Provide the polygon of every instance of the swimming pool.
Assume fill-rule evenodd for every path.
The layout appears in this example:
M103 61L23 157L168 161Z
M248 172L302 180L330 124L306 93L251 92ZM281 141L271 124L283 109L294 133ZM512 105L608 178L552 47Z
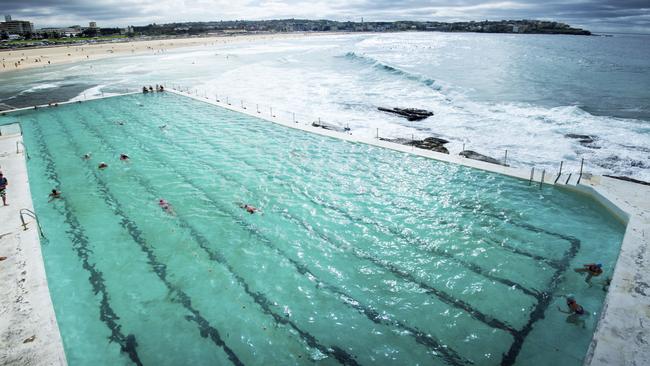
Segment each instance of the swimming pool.
M20 121L31 157L28 167L34 204L47 236L42 245L49 285L69 364L380 364L521 365L580 364L589 343L605 296L601 283L614 266L625 228L600 206L584 197L551 187L540 190L520 180L357 143L352 143L293 130L175 94L130 95L1 116L0 124ZM557 310L570 293L592 314L577 325ZM590 288L572 268L595 260L604 263L606 272ZM62 190L63 198L49 203L47 196L52 187ZM173 204L175 216L157 206L161 197ZM250 215L238 206L244 202L260 208L262 212ZM121 152L130 155L130 162L119 162ZM100 161L108 163L107 170L96 169ZM91 151L91 160L80 158Z

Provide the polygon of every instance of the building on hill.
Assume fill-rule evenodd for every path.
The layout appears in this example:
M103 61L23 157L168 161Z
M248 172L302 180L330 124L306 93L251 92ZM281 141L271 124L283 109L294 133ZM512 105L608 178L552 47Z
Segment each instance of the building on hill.
M11 15L5 15L5 22L0 22L0 31L4 31L5 33L10 34L24 35L33 33L34 30L33 23L29 22L30 21L12 20Z

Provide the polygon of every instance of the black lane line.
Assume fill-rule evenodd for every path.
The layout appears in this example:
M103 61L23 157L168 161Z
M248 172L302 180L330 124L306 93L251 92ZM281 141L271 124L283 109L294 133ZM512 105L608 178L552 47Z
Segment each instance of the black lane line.
M347 250L351 249L354 255L360 259L367 260L380 267L390 272L397 277L418 286L430 294L434 295L444 302L466 312L476 319L494 328L501 329L514 335L518 331L511 326L501 321L483 313L473 308L468 304L449 295L419 280L409 273L395 266L388 261L382 260L365 253L357 248L351 247L333 242L325 235L315 230L310 226L302 221L285 212L284 211L283 216L295 224L298 224L308 231L315 233L325 242L339 249ZM219 173L217 169L213 167L216 172L225 179L237 184L239 184L228 177ZM204 165L210 166L210 164L203 162Z
M403 239L408 243L419 247L420 249L454 261L469 270L492 281L500 283L509 287L514 287L526 295L535 298L538 302L541 298L541 293L535 290L526 287L514 281L493 275L478 265L458 258L442 249L436 248L430 248L428 241L417 238L412 238L403 234L398 230L392 227L385 227L392 235ZM350 221L362 226L367 227L366 222L374 227L381 232L383 228L380 223L369 218L360 218L352 216L349 212L342 209L334 205L314 199L311 195L301 192L301 194L313 203L330 209L342 215ZM275 177L266 171L253 165L244 159L239 159L256 172L269 177ZM533 255L519 250L515 251L504 245L505 250L529 257L533 257ZM282 185L291 189L286 181L278 178ZM557 264L551 262L545 257L540 258L555 267ZM389 201L388 203L398 208L405 209ZM217 169L212 165L204 162L204 164L208 165L213 169ZM203 142L209 145L208 140ZM186 133L188 129L183 129Z
M555 261L555 266L556 270L549 283L549 287L537 296L538 301L536 305L529 315L529 320L525 326L519 331L513 330L513 335L515 339L508 352L504 356L501 364L508 365L512 365L515 361L527 336L530 332L534 323L543 318L544 314L552 299L552 294L557 287L559 281L580 248L580 240L572 236L554 232L523 222L508 220L508 223L525 229L533 232L542 233L568 241L571 245L561 261ZM490 216L500 220L505 220L506 218L493 213L483 212L486 216ZM473 211L476 208L469 206L463 206L467 210ZM311 228L318 236L322 235Z
M210 260L217 262L224 266L243 289L260 307L265 314L272 316L277 323L287 325L294 329L309 346L317 349L321 352L332 356L343 365L358 365L355 356L351 355L341 348L337 346L323 346L314 336L298 327L295 323L284 317L278 314L271 309L271 303L264 294L251 290L247 282L240 276L235 271L234 267L229 264L221 254L210 249L210 242L183 218L181 215L176 216L180 226L188 230L189 234L208 255ZM111 198L117 208L120 208L112 195L108 190L106 183L102 180L96 172L92 172L102 187L106 197ZM155 190L147 181L140 177L135 177L140 185L151 195L157 197ZM111 150L116 151L114 147L110 144L93 129L83 121L81 123L89 130L93 130L95 135L105 146L109 146ZM140 233L135 224L126 218L120 209L118 215L123 216L127 222L131 232ZM151 249L147 247L146 254L155 258L155 255ZM183 293L186 299L188 305L191 303L189 297ZM200 315L197 310L191 309L193 313ZM178 294L183 292L179 289L174 289ZM64 128L66 131L69 137L69 131ZM207 323L207 321L201 317L201 319ZM145 245L144 241L139 237ZM159 265L166 267L162 264Z
M526 295L534 298L539 302L542 296L540 292L530 289L520 284L510 280L495 276L486 271L478 265L456 258L454 255L439 249L427 249L426 251L432 252L438 255L449 259L463 266L470 271L475 273L488 279L519 290ZM376 227L381 231L381 225L378 223L369 219L356 218L347 212L333 205L313 199L311 196L303 193L304 196L313 203L330 209L339 213L352 222L364 226L366 220ZM411 239L393 228L387 228L392 235L402 238L414 245L424 246L429 244L421 239L415 239L416 243ZM255 167L243 159L239 159L248 165L252 169L261 174L273 177L269 173L262 169ZM203 164L210 166L212 169L217 170L213 165L203 161ZM278 179L285 187L290 188L284 180ZM224 178L234 183L239 183L225 177ZM188 153L186 149L178 147Z
M571 245L560 262L556 261L556 271L549 282L549 287L539 295L542 297L530 314L528 323L523 327L521 331L516 331L513 333L515 340L508 352L503 356L502 365L513 365L527 336L530 332L535 322L545 317L543 316L552 299L552 294L555 290L561 278L580 248L580 240L572 236L554 232L523 222L519 222L508 220L507 223L538 233L542 233L568 241ZM502 220L507 218L501 217L497 214L487 212L483 212L483 214ZM466 209L473 211L475 207L469 207L465 206ZM323 235L315 231L318 235Z
M101 298L100 311L100 320L105 323L112 333L108 340L119 344L121 352L125 352L133 363L140 366L142 363L137 352L137 348L138 344L136 338L133 334L125 335L121 332L121 325L118 323L119 317L112 308L109 299L109 295L104 283L104 277L102 272L96 269L95 265L90 263L89 258L92 251L89 247L89 241L75 214L72 213L70 205L64 195L59 199L63 204L63 213L70 229L66 230L67 234L72 236L72 246L82 263L83 268L90 274L89 279L95 295L99 294ZM56 174L56 166L49 150L43 138L43 135L39 125L36 121L32 121L33 128L37 143L40 149L40 156L45 163L45 168L47 176L58 188L62 185Z
M243 366L243 362L238 357L231 348L226 345L217 329L212 326L192 305L190 297L183 291L179 288L175 287L167 278L167 274L166 265L158 261L156 255L143 237L142 233L132 220L129 219L123 210L121 205L109 190L105 181L101 178L97 172L92 169L87 169L92 173L98 185L98 188L107 206L112 209L116 216L121 218L120 224L129 234L135 242L147 256L149 264L168 289L178 300L192 315L186 317L187 320L195 322L198 326L202 337L209 337L214 344L222 348L227 355L229 359L234 365ZM81 151L78 144L71 137L70 132L60 118L55 118L56 121L60 127L68 141L74 148L79 156Z
M497 248L512 252L516 254L529 257L536 260L545 262L554 267L559 266L559 262L553 259L533 254L507 244L498 243ZM411 209L397 204L393 201L387 201L388 204L400 209L410 211ZM445 256L449 253L442 253L439 249L426 248L425 250L428 251ZM367 169L365 170L361 169L361 170L373 175L378 179L381 179L372 171ZM534 296L533 294L540 294L536 291L528 291L527 295ZM397 232L400 237L404 236L397 230L391 228L391 232ZM341 212L336 206L331 209ZM517 286L524 291L522 284ZM308 169L308 166L301 165L301 167ZM451 258L460 262L460 259ZM409 238L403 237L408 241ZM430 194L427 191L423 193ZM309 170L313 173L315 171ZM312 201L314 200L310 197L309 197ZM183 115L187 116L184 112ZM248 127L244 126L242 127L246 128ZM375 222L373 225L377 225ZM252 167L249 163L248 165Z
M325 289L339 296L343 304L351 307L375 323L399 328L408 332L419 343L441 354L441 358L451 365L460 365L473 364L473 362L464 358L451 348L443 344L433 336L429 335L414 327L410 326L400 320L392 319L394 320L387 319L376 310L370 306L362 305L360 301L356 299L341 289L322 280L312 272L303 264L291 258L288 253L273 244L270 239L253 228L246 222L242 220L235 214L225 208L216 200L211 198L211 194L193 183L187 176L166 164L167 170L172 170L186 182L204 195L207 200L211 202L219 211L228 216L251 235L256 237L262 243L292 264L298 273L306 277L311 281L316 282L319 289ZM219 254L213 252L209 247L209 243L205 243L205 247L201 247L211 256L210 260L216 260L222 264L215 256L222 258ZM140 143L141 149L148 150L151 155L151 150L146 148ZM232 272L235 269L228 265L228 267Z

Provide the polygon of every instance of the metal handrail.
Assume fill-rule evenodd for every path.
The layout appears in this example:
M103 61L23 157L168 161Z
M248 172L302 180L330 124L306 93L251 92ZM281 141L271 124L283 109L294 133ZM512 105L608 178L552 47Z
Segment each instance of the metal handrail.
M28 153L27 149L25 145L22 141L16 141L16 154L18 154L20 153L19 149L19 145L22 145L23 147L23 151L25 155L28 160L30 159L30 157Z
M28 209L24 208L19 211L20 216L20 220L21 220L24 231L27 231L27 224L24 218L25 215L33 218L37 224L39 234L42 238L46 238L44 234L36 213Z

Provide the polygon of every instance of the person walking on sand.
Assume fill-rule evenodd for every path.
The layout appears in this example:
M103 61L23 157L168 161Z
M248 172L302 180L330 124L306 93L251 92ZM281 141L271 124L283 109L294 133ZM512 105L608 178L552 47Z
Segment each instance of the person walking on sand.
M6 202L6 188L8 185L8 180L4 177L2 172L0 172L0 197L2 198L3 206L8 206L8 204Z

